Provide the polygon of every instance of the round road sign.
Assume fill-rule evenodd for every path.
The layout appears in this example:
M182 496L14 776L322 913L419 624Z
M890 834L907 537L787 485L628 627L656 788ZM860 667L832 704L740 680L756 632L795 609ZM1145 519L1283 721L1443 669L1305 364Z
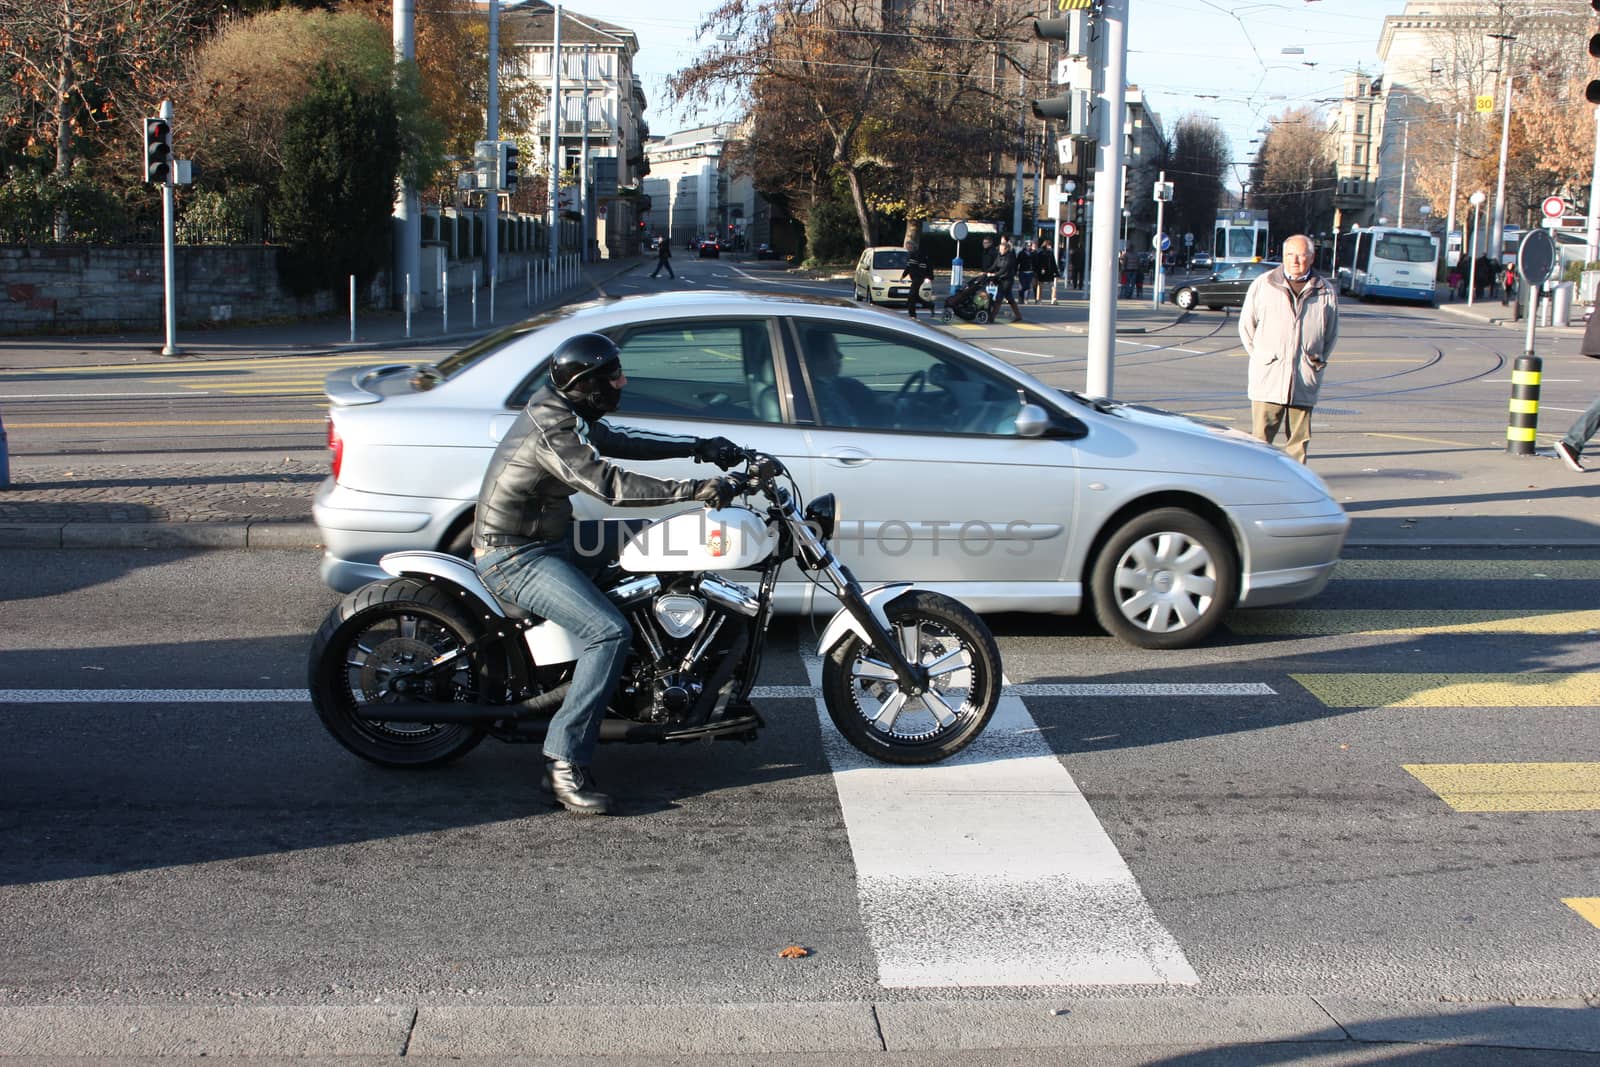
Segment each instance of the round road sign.
M950 231L953 238L958 241L963 239L969 234L969 227L965 221L958 221L951 227Z
M1550 218L1560 218L1565 214L1566 206L1563 198L1556 196L1549 196L1542 201L1541 210L1544 216Z
M1164 252L1170 250L1171 246L1171 241L1169 235L1162 233L1155 236L1152 240L1153 246Z
M1554 240L1546 230L1530 230L1521 242L1517 256L1518 270L1525 282L1535 286L1542 285L1549 276L1557 258Z
M1060 232L1063 237L1071 237L1077 235L1077 228L1076 224L1070 221L1064 221L1060 223Z

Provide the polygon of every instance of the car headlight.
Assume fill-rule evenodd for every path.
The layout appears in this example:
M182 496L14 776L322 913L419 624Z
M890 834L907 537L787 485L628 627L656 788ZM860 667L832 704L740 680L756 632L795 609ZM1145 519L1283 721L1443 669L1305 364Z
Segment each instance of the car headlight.
M871 276L872 280L872 284L877 285L883 284L882 276L875 274Z

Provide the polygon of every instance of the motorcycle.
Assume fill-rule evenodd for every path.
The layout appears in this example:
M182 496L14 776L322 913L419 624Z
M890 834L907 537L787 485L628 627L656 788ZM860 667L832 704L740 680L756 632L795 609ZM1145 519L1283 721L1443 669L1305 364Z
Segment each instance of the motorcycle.
M977 738L995 711L1003 679L995 639L978 615L953 598L901 582L864 589L828 547L838 516L833 494L820 495L802 509L798 487L777 457L746 451L733 478L738 491L726 507L701 506L648 524L630 539L596 582L633 626L631 649L599 735L602 741L674 743L712 739L753 740L763 721L749 699L761 664L780 566L789 561L842 604L820 637L822 692L831 721L852 745L870 757L893 764L929 764L952 756ZM357 756L388 767L427 767L458 758L489 736L508 742L538 742L566 693L581 648L567 630L497 599L467 561L440 552L410 551L385 555L379 565L392 577L350 592L324 619L310 651L309 685L318 716L335 739ZM758 577L754 590L727 578L726 572L754 570Z

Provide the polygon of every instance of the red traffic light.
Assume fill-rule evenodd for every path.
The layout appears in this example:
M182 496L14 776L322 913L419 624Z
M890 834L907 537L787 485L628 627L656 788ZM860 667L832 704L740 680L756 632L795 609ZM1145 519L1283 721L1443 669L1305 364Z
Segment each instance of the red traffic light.
M146 118L144 154L145 168L145 181L164 185L170 180L172 173L172 128L169 122L160 118Z

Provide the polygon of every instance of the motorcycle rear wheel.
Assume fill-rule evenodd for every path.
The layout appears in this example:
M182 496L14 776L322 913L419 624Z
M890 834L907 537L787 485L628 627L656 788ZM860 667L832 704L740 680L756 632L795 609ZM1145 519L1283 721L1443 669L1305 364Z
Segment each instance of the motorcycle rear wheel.
M909 658L930 670L932 689L926 697L904 698L890 668L860 636L852 633L830 650L822 669L824 699L833 723L855 748L876 759L893 764L927 764L946 759L966 747L983 731L997 707L1002 681L999 652L990 631L976 614L953 598L929 591L912 591L899 597L885 608L892 630Z
M484 729L463 723L429 724L375 721L362 718L357 711L375 706L424 700L442 702L468 698L473 686L473 660L463 657L458 670L426 693L403 693L391 688L393 682L424 657L435 657L466 645L477 631L453 597L433 583L407 577L372 583L348 595L330 612L313 640L309 663L309 687L319 718L337 741L356 755L382 766L416 768L436 766L460 757L483 740Z

